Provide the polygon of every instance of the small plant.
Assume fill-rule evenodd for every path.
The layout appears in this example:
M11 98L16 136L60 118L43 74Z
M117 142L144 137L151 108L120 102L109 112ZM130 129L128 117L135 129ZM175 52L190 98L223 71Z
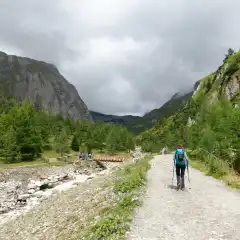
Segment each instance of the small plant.
M212 175L217 178L219 178L225 176L228 172L228 168L227 164L226 164L221 160L220 160L216 157L212 155L209 155L208 158L208 168L207 175Z
M137 188L145 184L145 175L149 167L148 159L147 158L137 163L133 166L129 166L124 169L119 175L120 175L118 180L115 184L114 188L114 192L117 193L119 192L124 193L128 192L135 188Z
M105 217L104 217L95 224L93 225L91 229L91 233L87 236L86 235L86 239L93 240L102 240L102 239L106 240L119 239L123 239L122 237L124 236L125 232L129 230L129 226L125 221L124 217L118 214L110 214Z

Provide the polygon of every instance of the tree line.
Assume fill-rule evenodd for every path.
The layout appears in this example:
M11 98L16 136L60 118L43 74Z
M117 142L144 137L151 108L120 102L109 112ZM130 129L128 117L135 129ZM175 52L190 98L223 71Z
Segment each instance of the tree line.
M31 161L41 156L44 151L49 150L54 150L59 153L68 153L71 149L75 151L91 152L93 149L97 149L111 153L133 149L135 145L134 140L134 136L124 127L116 124L106 123L100 121L95 123L88 121L73 120L69 116L64 117L60 114L53 115L43 110L35 109L33 105L26 100L22 102L18 102L13 98L8 98L1 96L0 99L0 158L7 163L26 161Z

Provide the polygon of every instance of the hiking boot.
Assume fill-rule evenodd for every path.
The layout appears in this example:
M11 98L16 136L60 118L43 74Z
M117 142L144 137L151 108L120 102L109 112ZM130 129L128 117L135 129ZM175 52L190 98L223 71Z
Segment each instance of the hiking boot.
M185 184L184 179L185 181L184 177L182 178L181 179L181 190L184 190L185 188Z
M180 188L180 184L181 186L180 182L181 178L180 180L180 176L177 176L177 190L181 189Z

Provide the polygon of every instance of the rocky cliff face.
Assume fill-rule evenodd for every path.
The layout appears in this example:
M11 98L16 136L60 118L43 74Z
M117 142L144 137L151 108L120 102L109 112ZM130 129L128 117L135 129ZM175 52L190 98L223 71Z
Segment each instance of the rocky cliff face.
M92 118L85 103L80 97L75 87L66 80L59 72L55 66L44 62L22 57L8 55L4 52L0 52L0 94L14 96L20 100L28 99L35 107L44 109L54 114L61 113L64 115L70 115L73 119L86 120L92 120Z
M208 103L214 103L215 101L219 101L224 98L229 100L234 104L240 104L240 52L237 52L225 58L222 65L218 69L217 71L202 79L198 82L198 86L193 95L194 98L197 99L203 96L209 100Z

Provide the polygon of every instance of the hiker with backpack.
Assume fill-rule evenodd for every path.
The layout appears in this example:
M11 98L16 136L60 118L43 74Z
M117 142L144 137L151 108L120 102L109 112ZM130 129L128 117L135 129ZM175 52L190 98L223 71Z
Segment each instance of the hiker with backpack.
M173 160L174 160L174 165L176 169L177 181L177 188L179 191L180 187L183 191L185 189L185 185L184 181L185 171L186 167L188 170L188 158L184 149L182 145L183 144L178 144L177 147L176 152L175 152Z

